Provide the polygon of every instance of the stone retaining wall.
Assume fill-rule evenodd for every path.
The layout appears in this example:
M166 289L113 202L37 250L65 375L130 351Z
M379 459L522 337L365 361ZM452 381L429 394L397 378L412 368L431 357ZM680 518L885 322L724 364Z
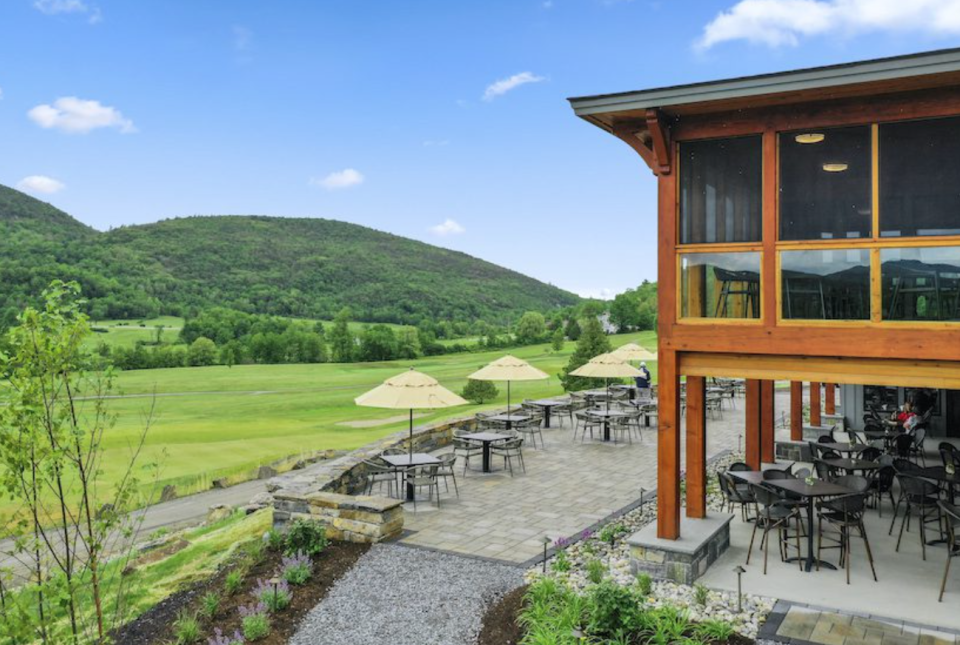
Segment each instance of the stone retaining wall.
M377 456L387 449L394 448L409 449L409 430L404 430L380 439L348 453L343 456L317 465L304 472L293 472L272 478L267 483L267 488L274 496L274 525L281 527L296 517L321 514L311 513L311 501L317 493L332 493L343 497L357 496L364 491L368 472L364 461ZM474 429L477 423L473 417L451 420L433 425L415 428L413 436L413 451L418 452L429 452L451 444L454 428ZM388 502L395 502L398 507L400 502L389 498L347 497L353 499L376 500L375 505L384 505ZM347 529L344 539L349 540L362 534L352 529ZM397 510L402 530L402 508Z
M327 536L332 539L351 542L376 543L399 536L403 527L403 512L401 500L383 497L357 496L326 492L318 492L305 495L296 494L288 495L281 493L275 494L275 504L274 521L276 525L278 515L283 515L285 522L305 519L323 522L327 529Z

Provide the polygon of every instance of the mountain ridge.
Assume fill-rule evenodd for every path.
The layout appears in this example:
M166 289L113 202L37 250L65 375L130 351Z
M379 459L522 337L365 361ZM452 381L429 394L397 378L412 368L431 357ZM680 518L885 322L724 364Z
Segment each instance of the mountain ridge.
M8 187L0 186L0 280L7 288L0 296L0 308L8 315L35 297L50 278L74 279L82 284L90 313L94 318L137 318L159 314L188 315L217 305L254 313L327 319L349 306L357 320L414 324L423 319L508 322L528 310L547 311L579 303L576 295L476 257L357 224L322 218L251 215L192 215L98 231L52 206Z

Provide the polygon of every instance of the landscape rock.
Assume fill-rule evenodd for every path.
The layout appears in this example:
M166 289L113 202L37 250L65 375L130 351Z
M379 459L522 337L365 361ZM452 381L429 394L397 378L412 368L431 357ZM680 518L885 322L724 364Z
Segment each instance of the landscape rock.
M268 492L260 492L251 498L249 504L264 507L272 505L274 501L274 497Z
M234 510L232 506L225 504L218 504L210 507L208 511L206 522L209 524L219 521L228 517L232 514Z
M159 501L161 502L166 502L171 501L177 498L177 488L173 485L166 485L162 490Z
M212 488L217 489L224 489L228 487L230 482L225 478L220 478L212 481Z
M257 479L261 480L268 479L277 476L278 473L276 469L270 466L263 465L258 468Z

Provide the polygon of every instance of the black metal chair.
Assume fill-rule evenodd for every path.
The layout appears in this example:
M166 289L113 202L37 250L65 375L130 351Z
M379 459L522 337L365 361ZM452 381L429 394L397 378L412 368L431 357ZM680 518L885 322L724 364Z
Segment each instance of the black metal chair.
M447 453L438 456L440 463L437 472L437 477L443 480L446 491L449 492L448 480L452 479L457 498L459 498L459 492L455 474L455 466L458 454L454 453Z
M878 461L883 453L881 449L872 446L867 448L866 448L860 452L859 458L863 460L870 461Z
M482 458L483 449L481 444L462 437L454 436L453 442L454 448L454 455L463 459L464 467L463 474L466 475L469 464L471 458L476 457Z
M751 536L746 564L749 565L756 534L758 528L762 528L763 533L760 546L764 553L764 576L767 572L767 568L769 544L769 533L773 530L778 530L778 542L782 560L786 559L785 549L795 547L789 544L791 537L795 538L795 546L797 553L797 563L802 571L800 538L803 531L802 517L798 506L786 502L776 493L761 485L751 486L758 503L758 512ZM792 521L797 521L797 528L794 534L790 534L789 528Z
M947 558L938 601L941 602L945 591L948 576L952 559L956 557L960 556L960 543L958 543L957 535L960 530L960 508L951 503L940 501L940 510L946 520L947 536Z
M368 495L372 494L374 486L377 486L378 492L382 492L383 484L387 484L387 496L394 497L394 487L398 485L397 472L395 468L379 459L363 460L366 471L366 483L363 494Z
M727 470L734 472L743 472L752 471L753 469L751 466L744 462L732 462Z
M864 542L873 577L876 582L877 577L871 550L863 520L867 495L866 491L853 494L840 496L826 501L819 505L818 514L820 522L817 550L818 570L821 553L823 549L824 530L825 526L835 528L838 533L838 538L832 540L828 535L827 539L836 542L837 546L828 548L839 548L841 552L839 563L846 571L846 583L850 584L851 540L851 531L856 529ZM858 477L853 474L845 477Z
M744 522L751 520L747 511L748 507L756 507L756 500L748 485L738 485L735 479L731 477L728 473L718 472L717 474L719 486L723 497L723 502L721 506L721 513L727 506L732 512L736 506L740 506L741 518Z
M918 520L922 554L922 558L926 561L926 525L935 522L940 528L942 520L939 503L939 489L937 485L930 481L904 473L898 473L897 478L901 487L901 493L902 502L906 504L896 548L895 550L899 552L904 530L911 518L914 508L918 511L919 516Z
M498 456L503 458L505 468L509 468L510 476L514 477L513 461L517 460L525 474L525 466L522 453L522 449L523 439L520 437L516 437L498 444L491 445L491 456Z
M406 479L406 485L414 489L413 501L415 513L417 509L416 491L423 488L427 488L429 492L429 499L433 499L434 491L436 494L436 503L438 508L440 508L440 494L438 472L439 466L435 464L431 465L420 466L409 470Z
M878 471L872 482L871 488L880 517L882 518L882 506L883 496L886 494L889 498L892 508L896 509L896 501L893 495L893 486L897 472L893 466L882 466Z

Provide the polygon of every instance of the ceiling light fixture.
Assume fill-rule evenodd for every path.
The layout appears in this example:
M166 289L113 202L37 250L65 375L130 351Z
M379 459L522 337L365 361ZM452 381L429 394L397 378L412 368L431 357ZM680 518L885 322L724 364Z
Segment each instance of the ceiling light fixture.
M821 133L803 133L795 136L795 142L802 144L813 144L822 142L825 138L825 135Z
M825 163L822 165L822 169L827 172L836 173L842 172L848 170L848 164L844 163Z

